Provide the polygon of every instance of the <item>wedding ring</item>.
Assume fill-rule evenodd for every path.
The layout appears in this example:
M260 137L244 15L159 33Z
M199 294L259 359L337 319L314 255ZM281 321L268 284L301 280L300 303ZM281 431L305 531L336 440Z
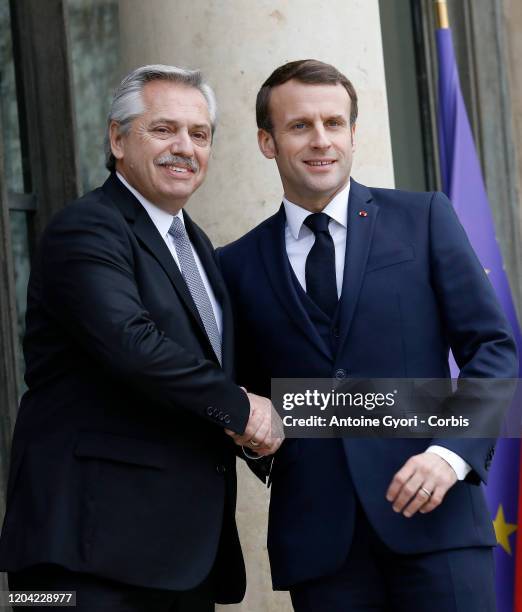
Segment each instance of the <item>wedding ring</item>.
M432 492L428 491L425 487L421 487L420 490L421 491L429 498L432 496Z
M256 440L251 439L249 442L249 445L254 448L258 447L260 444L261 443L254 441Z

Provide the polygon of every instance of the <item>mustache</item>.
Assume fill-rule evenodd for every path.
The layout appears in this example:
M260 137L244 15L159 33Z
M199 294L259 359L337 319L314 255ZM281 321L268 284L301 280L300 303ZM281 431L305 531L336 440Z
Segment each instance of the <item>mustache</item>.
M191 171L195 173L199 170L199 166L198 162L194 159L182 156L169 154L165 154L154 160L154 165L164 166L168 166L177 164L185 167Z

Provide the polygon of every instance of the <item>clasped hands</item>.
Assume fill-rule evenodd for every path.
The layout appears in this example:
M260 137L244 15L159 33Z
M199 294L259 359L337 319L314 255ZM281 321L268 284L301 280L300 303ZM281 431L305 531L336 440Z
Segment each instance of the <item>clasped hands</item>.
M410 458L394 476L386 493L386 499L392 504L393 510L409 518L418 512L422 514L429 513L441 504L447 492L457 481L457 476L450 464L437 454L430 452L424 452ZM267 398L250 393L243 389L247 394L250 404L250 415L243 435L227 429L226 433L233 438L234 442L255 452L258 457L274 454L284 441L284 434L282 422L271 401Z
M273 454L277 451L284 439L284 434L282 422L271 401L267 398L250 393L243 388L250 402L250 416L243 434L239 434L226 428L225 432L231 436L236 444L247 448L254 452L259 457Z

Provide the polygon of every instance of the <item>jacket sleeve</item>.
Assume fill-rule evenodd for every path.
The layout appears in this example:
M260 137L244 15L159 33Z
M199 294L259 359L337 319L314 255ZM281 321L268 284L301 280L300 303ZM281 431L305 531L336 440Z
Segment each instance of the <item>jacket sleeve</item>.
M477 379L477 399L476 404L478 410L500 410L508 405L507 400L512 386L508 380L499 394L497 381L490 385L478 379L515 379L518 375L518 363L516 347L510 326L503 313L487 275L474 252L450 202L443 193L435 193L432 199L430 213L430 256L432 285L436 294L442 319L455 360L460 369L459 386L450 409L456 412L459 406L469 403L470 389L473 385L472 379ZM494 451L495 440L491 438L468 438L433 439L433 443L448 448L464 459L473 468L466 480L476 483L487 481L487 474ZM459 396L459 388L466 388L466 397L463 401ZM491 394L494 405L488 401L487 394ZM492 415L492 421L500 415Z
M43 236L37 264L41 267L43 307L90 356L124 384L140 390L156 402L175 410L188 410L207 420L240 433L244 432L249 416L249 402L243 391L229 380L213 362L195 356L159 329L142 303L134 272L135 264L130 234L123 219L118 212L102 205L80 203L69 206L57 215Z

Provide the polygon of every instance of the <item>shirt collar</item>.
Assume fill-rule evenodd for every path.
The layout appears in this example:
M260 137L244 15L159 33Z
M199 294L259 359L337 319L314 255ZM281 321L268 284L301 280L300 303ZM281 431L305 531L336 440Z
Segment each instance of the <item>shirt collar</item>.
M174 217L179 217L184 225L184 219L181 208L174 216L155 205L149 201L140 193L128 183L124 177L118 172L116 172L117 177L123 184L138 200L142 206L143 206L162 237L166 237L173 221Z
M350 180L347 185L330 201L323 211L334 220L345 228L347 227L347 221L348 203L350 187ZM301 229L305 220L311 213L302 207L289 201L285 196L283 200L287 224L294 239L298 240Z

